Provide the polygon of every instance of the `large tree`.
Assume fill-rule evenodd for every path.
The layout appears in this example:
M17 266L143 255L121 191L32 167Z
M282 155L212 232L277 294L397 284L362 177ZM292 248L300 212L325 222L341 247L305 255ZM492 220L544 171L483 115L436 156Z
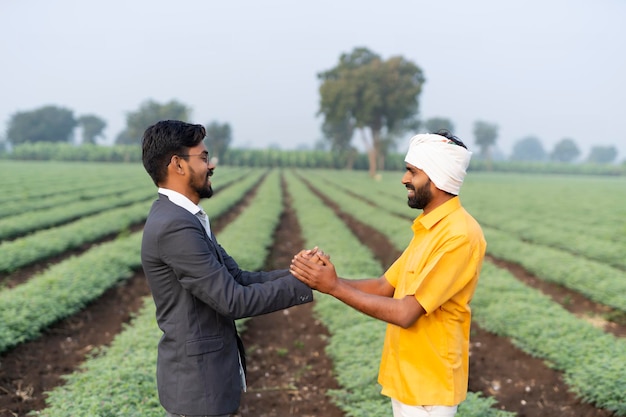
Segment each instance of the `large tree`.
M474 124L473 132L476 144L480 149L481 158L487 161L487 163L491 163L491 149L497 140L498 134L498 126L484 121L476 121Z
M547 154L540 140L534 136L528 136L517 141L514 145L512 154L510 159L514 161L545 161L547 158Z
M214 121L207 125L205 142L212 157L218 159L224 155L232 140L232 133L230 125L227 123L221 123Z
M318 77L322 82L319 89L320 95L320 107L319 112L324 118L324 126L334 128L346 122L350 123L352 129L358 130L368 153L370 175L375 175L379 161L379 155L383 155L384 135L397 136L408 121L415 119L418 112L418 98L425 80L421 68L400 56L392 57L385 61L378 55L366 48L355 48L351 53L341 55L339 63L332 69L319 73Z
M576 144L573 139L568 138L564 138L556 144L553 150L550 155L550 159L554 161L567 163L572 162L578 158L581 154L580 150Z
M82 129L82 144L96 144L96 139L101 136L103 136L103 132L107 124L103 119L95 115L91 114L86 114L88 115L83 115L78 118L78 123Z
M427 131L431 133L434 133L442 129L449 131L450 133L454 133L454 125L450 119L441 117L433 117L428 119L424 122L424 126Z
M354 126L351 120L347 117L342 120L335 122L325 121L322 126L322 132L324 136L330 143L330 150L340 155L345 159L346 163L345 167L348 169L352 169L355 160L357 156L357 151L355 147L351 145L352 138L354 133Z
M175 120L188 121L191 114L191 109L185 105L175 100L172 100L165 104L161 104L153 100L146 100L136 112L128 112L126 116L126 128L116 137L116 144L139 144L146 128L161 120Z
M73 131L77 123L71 110L53 105L49 105L31 111L17 112L9 120L7 132L7 139L12 145L31 142L67 142L71 140Z

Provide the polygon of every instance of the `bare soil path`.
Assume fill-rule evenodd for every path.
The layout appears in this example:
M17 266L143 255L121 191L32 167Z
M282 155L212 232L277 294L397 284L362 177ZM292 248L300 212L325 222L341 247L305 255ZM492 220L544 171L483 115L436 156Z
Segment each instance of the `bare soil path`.
M248 390L243 397L238 416L243 417L278 417L289 416L312 417L318 416L331 417L341 417L345 414L334 405L326 395L326 390L339 388L332 373L332 364L324 352L328 335L326 328L313 317L312 310L313 302L286 310L252 318L247 324L242 337L247 350L248 360ZM264 270L288 268L292 257L298 249L304 247L298 222L290 203L290 198L284 191L283 196L285 209L274 237L274 243Z

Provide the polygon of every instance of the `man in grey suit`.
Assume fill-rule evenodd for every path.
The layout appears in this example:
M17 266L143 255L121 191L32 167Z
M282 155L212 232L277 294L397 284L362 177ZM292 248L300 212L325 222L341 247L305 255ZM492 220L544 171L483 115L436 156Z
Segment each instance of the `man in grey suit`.
M141 252L142 265L149 284L156 307L157 322L163 334L158 345L157 380L159 399L168 416L227 416L237 411L245 384L245 355L235 327L235 319L259 315L313 301L312 290L291 275L288 270L265 272L252 272L241 270L236 262L217 242L199 202L213 194L210 181L215 165L211 162L203 140L206 134L204 126L169 120L159 122L147 128L142 140L142 156L144 167L158 188L158 198L153 204L145 224Z

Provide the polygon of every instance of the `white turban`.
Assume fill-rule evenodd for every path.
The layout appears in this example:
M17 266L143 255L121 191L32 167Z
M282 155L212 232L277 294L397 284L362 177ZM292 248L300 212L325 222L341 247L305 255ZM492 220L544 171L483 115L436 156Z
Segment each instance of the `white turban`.
M435 185L437 188L455 195L458 195L465 176L471 157L471 152L443 136L435 134L419 134L411 137L408 151L405 158L406 162L424 171Z

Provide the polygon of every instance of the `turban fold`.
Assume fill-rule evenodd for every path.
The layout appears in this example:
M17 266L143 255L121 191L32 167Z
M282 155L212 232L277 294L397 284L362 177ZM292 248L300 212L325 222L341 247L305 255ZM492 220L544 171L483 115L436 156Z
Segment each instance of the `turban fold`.
M405 158L406 162L424 171L435 185L438 188L451 194L458 195L465 176L471 157L471 152L443 136L435 134L419 134L411 137L408 151Z

